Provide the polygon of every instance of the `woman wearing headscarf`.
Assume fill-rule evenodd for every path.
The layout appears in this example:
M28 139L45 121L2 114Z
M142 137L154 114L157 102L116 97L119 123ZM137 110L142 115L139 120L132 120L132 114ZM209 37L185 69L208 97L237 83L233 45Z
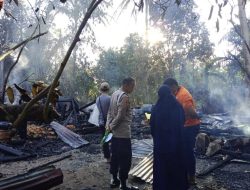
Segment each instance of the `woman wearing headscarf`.
M152 111L150 122L152 137L153 135L154 149L153 178L153 190L184 190L188 189L188 185L186 175L186 168L184 164L183 136L182 134L185 120L184 111L181 105L177 102L176 98L172 95L170 90L167 85L162 85L158 92L158 100Z

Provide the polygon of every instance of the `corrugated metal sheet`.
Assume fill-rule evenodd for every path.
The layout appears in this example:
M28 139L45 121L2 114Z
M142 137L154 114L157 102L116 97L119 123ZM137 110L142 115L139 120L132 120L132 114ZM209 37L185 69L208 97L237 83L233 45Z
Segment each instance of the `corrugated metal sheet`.
M89 144L89 142L85 140L79 135L68 129L62 125L54 121L50 123L50 125L55 131L62 141L63 141L69 145L74 148L78 148L83 145Z
M152 152L140 162L130 171L129 175L132 175L133 177L137 177L146 182L152 184L153 182L153 152Z
M151 139L144 139L142 140L133 140L132 143L132 153L133 157L139 158L143 158L149 154L153 151L153 140Z

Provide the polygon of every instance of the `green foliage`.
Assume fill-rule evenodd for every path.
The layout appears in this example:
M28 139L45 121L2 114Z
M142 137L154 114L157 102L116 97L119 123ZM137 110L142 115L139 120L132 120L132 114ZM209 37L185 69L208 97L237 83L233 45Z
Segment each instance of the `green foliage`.
M109 82L111 86L116 89L121 85L121 81L126 77L130 76L136 78L136 87L133 96L134 104L139 105L145 103L154 103L157 97L156 91L159 86L163 81L165 75L166 70L166 64L164 56L164 51L159 51L164 49L164 45L160 43L153 46L147 47L145 41L137 34L130 34L130 36L126 38L124 46L118 49L110 49L106 51L103 51L101 55L97 65L95 68L95 74L98 82L105 81Z
M5 22L0 22L0 28L4 28L4 31L1 31L1 42L6 42L5 46L8 46L10 42L18 42L30 36L30 35L38 24L37 32L42 32L48 30L49 34L43 39L29 43L23 53L21 59L20 63L15 69L17 74L11 76L12 80L20 83L20 77L18 77L20 70L24 70L26 75L29 73L34 73L33 80L42 80L48 83L52 81L66 52L66 50L71 42L74 35L86 12L91 0L84 1L84 2L76 0L67 0L64 4L59 1L46 1L39 0L35 1L31 1L32 5L26 2L22 2L19 7L13 6L13 3L8 5L8 10L13 13L14 17L18 18L18 22L15 23L11 18L4 17L0 18ZM95 41L95 35L93 29L94 24L107 23L106 10L112 3L112 1L104 2L96 9L89 22L70 58L68 65L60 81L60 86L63 90L64 96L72 96L83 102L87 102L94 99L97 94L97 89L95 83L94 77L91 72L90 63L87 50L92 49L98 50L99 48ZM0 52L4 48L0 45ZM6 36L10 39L5 39Z
M193 9L195 5L193 0L189 1L183 1L178 7L174 0L169 1L164 1L160 4L152 2L150 5L150 9L151 19L154 26L158 26L161 30L166 40L164 42L166 58L167 66L168 64L169 73L165 73L169 76L173 76L178 79L180 83L191 87L196 86L200 84L202 78L200 73L206 68L206 65L212 57L213 53L213 45L210 41L208 37L209 36L208 32L203 24L199 22L199 15Z

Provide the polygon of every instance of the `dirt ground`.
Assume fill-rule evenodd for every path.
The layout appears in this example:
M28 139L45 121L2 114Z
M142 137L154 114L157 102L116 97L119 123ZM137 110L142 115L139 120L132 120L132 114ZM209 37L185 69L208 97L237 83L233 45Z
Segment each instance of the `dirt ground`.
M109 172L109 164L105 162L105 160L101 152L101 148L99 144L91 144L86 147L69 151L62 154L53 156L36 159L29 161L21 161L9 163L1 164L0 166L0 170L4 178L23 173L30 169L48 162L64 156L69 154L73 155L71 157L56 163L53 165L57 168L61 168L64 176L64 183L51 189L54 190L109 190L110 175ZM213 174L201 179L199 177L197 186L189 189L206 190L230 190L243 189L247 190L248 184L248 180L241 177L241 179L237 179L237 181L233 181L233 177L235 173L231 173L232 176L227 179L235 185L230 186L223 184L223 179L221 180L219 176L214 173ZM137 186L142 190L152 190L151 185L138 180L132 179L130 175L129 180L129 184ZM223 175L228 171L232 172L232 170L237 173L240 168L230 164L221 170L217 172ZM201 170L207 166L208 162L205 160L197 159L197 166L198 170ZM137 164L141 160L133 157L133 166ZM250 168L248 164L247 169L244 165L244 171ZM243 182L246 186L241 186ZM247 179L248 177L246 174L245 176Z
M27 172L30 169L70 154L70 158L65 159L53 164L57 168L61 168L64 176L63 184L62 184L51 189L54 190L109 190L109 183L111 177L109 173L109 165L105 160L101 151L100 139L100 135L96 134L89 135L84 135L82 136L91 143L78 149L70 150L71 148L58 139L43 147L47 152L51 152L54 154L59 152L59 154L48 156L38 156L38 158L33 158L29 160L5 163L0 164L0 173L4 174L0 180L6 178ZM230 163L202 178L197 178L197 187L192 187L189 189L198 190L249 190L250 184L250 164L242 164ZM210 160L208 159L197 158L197 172L200 172L219 161L215 159ZM142 190L153 190L151 185L137 179L136 180L130 176L128 182L133 185L138 187ZM133 158L132 163L132 168L142 159ZM137 131L134 137L142 136L144 137L148 135L141 135L141 131ZM35 152L39 151L43 152L44 150L33 148ZM28 148L32 148L31 144ZM64 153L60 153L63 149Z
M87 149L77 149L62 154L48 157L40 158L35 160L29 161L21 161L9 163L1 164L0 166L0 170L3 175L3 178L9 177L15 175L24 173L28 170L35 167L56 159L64 156L69 154L73 155L71 157L61 161L53 164L56 168L61 168L64 176L63 184L51 189L56 190L109 190L110 175L109 172L109 165L102 156L101 152L96 154L91 154L84 152ZM144 183L136 182L129 180L129 183L137 186L141 189L150 189L148 185ZM93 145L89 145L89 149L96 149L100 151L99 145L95 144ZM134 158L133 164L137 163L139 160Z

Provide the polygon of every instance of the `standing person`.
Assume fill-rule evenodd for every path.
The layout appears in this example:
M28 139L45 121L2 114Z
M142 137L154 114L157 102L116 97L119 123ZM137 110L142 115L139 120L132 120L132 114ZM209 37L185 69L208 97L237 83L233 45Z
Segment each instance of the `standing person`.
M130 127L132 119L132 115L130 105L129 95L133 90L135 86L135 80L130 77L124 79L122 83L122 87L118 90L113 93L111 97L111 101L109 110L108 115L107 126L108 130L112 131L113 135L111 142L111 157L110 172L112 175L112 179L110 185L111 188L115 188L120 186L120 190L125 190L136 189L133 187L127 187L126 180L127 182L128 175L131 165L132 156L131 139L131 129ZM118 172L119 174L119 180L118 177Z
M183 108L185 113L185 119L186 117L184 128L184 133L185 143L184 141L186 148L185 147L186 153L185 152L186 157L186 162L188 175L187 176L189 184L190 185L194 185L196 184L195 180L196 162L194 152L194 148L197 134L198 134L200 127L200 121L198 116L195 110L195 102L192 96L187 89L182 86L180 86L176 80L172 78L167 78L164 82L171 90L171 92L175 95L177 100L179 101Z
M153 108L152 113L150 120L151 131L153 138L154 145L153 152L154 156L153 169L153 190L184 190L188 189L188 183L187 183L185 162L183 146L183 134L184 124L185 120L184 113L182 106L177 102L176 98L172 95L170 90L167 85L162 85L158 92L158 100L156 104Z
M100 91L101 95L96 99L96 104L98 108L100 114L99 115L99 125L101 130L102 136L102 138L105 134L106 129L105 129L107 118L107 114L109 109L110 101L110 97L108 94L110 87L108 83L106 82L102 82L100 86ZM107 162L110 163L110 155L109 144L108 142L104 142L102 146L103 151L104 155L104 158L106 158Z

